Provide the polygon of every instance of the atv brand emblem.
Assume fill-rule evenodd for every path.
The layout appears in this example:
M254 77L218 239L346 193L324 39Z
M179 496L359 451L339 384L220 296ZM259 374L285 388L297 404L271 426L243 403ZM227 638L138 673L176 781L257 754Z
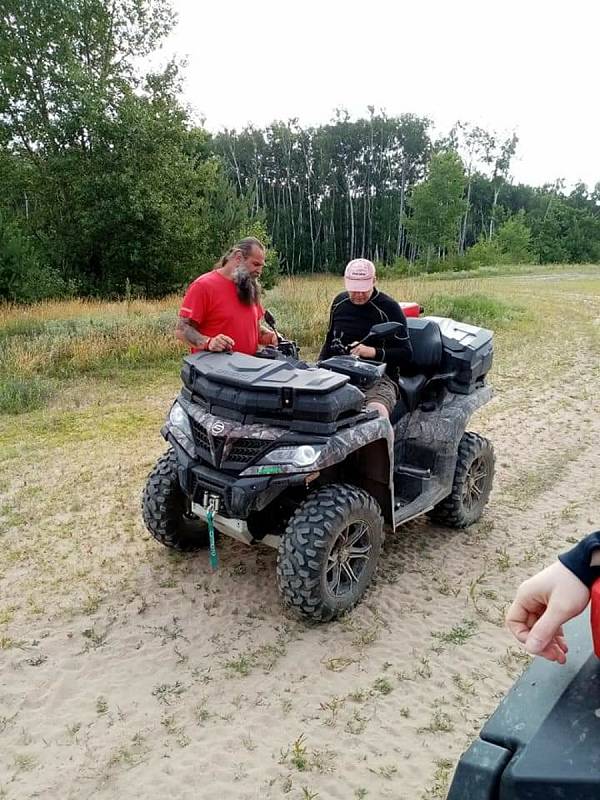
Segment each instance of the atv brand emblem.
M211 434L218 436L223 433L225 429L225 425L221 420L217 420L212 424L211 429Z

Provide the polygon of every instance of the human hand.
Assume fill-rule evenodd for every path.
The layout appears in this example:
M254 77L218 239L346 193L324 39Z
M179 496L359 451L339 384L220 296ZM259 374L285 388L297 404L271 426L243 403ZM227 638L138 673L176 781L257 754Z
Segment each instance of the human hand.
M278 338L276 334L272 331L265 330L261 330L259 340L260 345L277 347L278 343Z
M589 602L590 591L576 576L559 561L555 563L523 582L518 589L515 598L506 615L506 626L519 642L523 644L528 652L562 664L566 662L567 645L564 637L562 625L583 611Z
M376 355L376 348L362 344L354 342L351 346L350 353L355 356L360 358L369 359L374 359Z
M208 345L208 350L212 352L216 352L231 351L235 343L232 338L224 334L219 334L210 338Z

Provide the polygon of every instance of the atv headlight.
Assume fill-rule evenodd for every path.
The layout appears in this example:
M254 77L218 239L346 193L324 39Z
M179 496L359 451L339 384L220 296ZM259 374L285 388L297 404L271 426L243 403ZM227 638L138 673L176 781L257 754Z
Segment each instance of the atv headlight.
M193 441L193 437L188 415L180 404L176 401L173 405L169 414L169 422L185 434L189 439Z
M299 468L303 468L311 466L319 457L322 449L320 446L304 445L299 446L281 447L268 452L258 463L265 465L270 465L281 464L293 466Z

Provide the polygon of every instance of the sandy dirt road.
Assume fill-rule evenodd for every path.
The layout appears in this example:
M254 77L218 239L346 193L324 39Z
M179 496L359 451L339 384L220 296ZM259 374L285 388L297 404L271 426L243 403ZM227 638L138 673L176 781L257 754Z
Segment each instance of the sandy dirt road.
M210 574L206 553L179 558L150 541L139 519L139 492L151 463L164 447L155 430L176 384L142 398L138 432L131 434L131 412L109 399L79 411L72 431L62 417L48 415L45 426L15 434L8 419L0 424L4 456L0 473L2 504L0 699L0 798L172 798L214 800L392 798L396 800L443 798L456 761L528 661L503 628L503 614L519 582L582 534L600 526L600 358L600 280L594 294L581 290L576 275L571 283L511 278L511 289L529 303L542 294L549 306L559 299L573 311L585 302L585 324L568 326L559 341L538 340L514 362L500 361L494 380L497 398L469 425L495 442L498 475L490 504L482 520L468 531L449 531L421 518L388 537L377 578L360 607L339 622L314 627L283 611L276 589L274 551L221 541L219 572Z

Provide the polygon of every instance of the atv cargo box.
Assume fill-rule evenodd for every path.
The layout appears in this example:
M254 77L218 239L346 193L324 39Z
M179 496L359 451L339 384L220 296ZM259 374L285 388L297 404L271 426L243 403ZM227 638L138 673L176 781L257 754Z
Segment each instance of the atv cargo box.
M181 375L184 384L194 397L194 401L204 406L209 412L248 422L261 419L305 421L320 423L335 423L359 413L364 405L364 394L350 384L348 377L321 368L296 366L285 360L274 360L232 353L225 360L222 353L197 353L186 357Z
M443 372L454 373L448 383L448 388L452 391L462 394L471 394L482 382L492 365L493 355L493 332L487 329L471 325L448 318L429 317L438 323L442 337L443 352L441 368Z
M445 375L449 391L460 394L470 394L483 384L483 379L492 366L493 354L493 335L492 331L448 318L429 316L430 317L407 318L408 330L413 350L413 366L406 371L411 372L430 374L436 373Z

